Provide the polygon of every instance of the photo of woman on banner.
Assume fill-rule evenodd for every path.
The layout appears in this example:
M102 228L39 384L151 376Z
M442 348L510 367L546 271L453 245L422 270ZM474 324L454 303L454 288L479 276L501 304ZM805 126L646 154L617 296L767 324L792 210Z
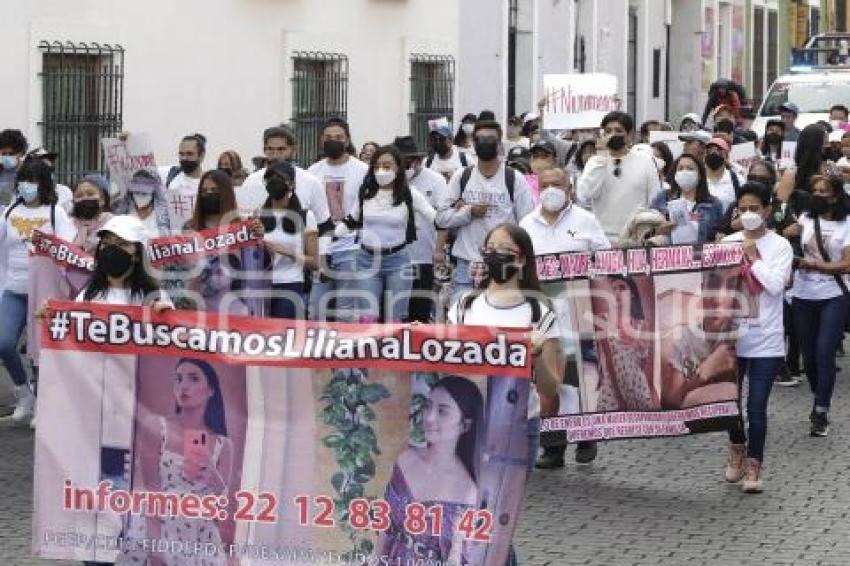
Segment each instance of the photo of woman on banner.
M600 412L646 410L657 410L660 406L659 396L654 383L654 347L653 332L655 325L652 299L654 292L652 279L645 276L626 277L615 275L591 281L593 311L597 318L596 329L597 333L596 346L599 363L600 377L597 390L598 394L595 410Z
M154 371L153 365L139 368L133 490L176 495L193 494L202 497L208 495L228 495L234 483L239 456L228 428L225 397L219 373L211 364L198 359L182 358L172 366L171 391L154 390L142 391ZM218 549L229 536L225 536L224 523L214 520L173 516L144 516L132 515L124 553L118 557L115 563L164 566L211 566L228 564L226 554L193 549L197 545L215 545ZM181 542L182 553L148 552L138 543L149 539ZM165 414L157 414L155 408L144 404L155 399L160 403L170 405ZM153 361L158 372L174 359L144 359L147 363ZM231 400L241 396L238 389L244 389L244 382L231 384ZM157 385L164 385L162 378ZM244 419L244 407L240 416Z
M475 507L478 496L477 480L479 469L479 436L483 425L484 405L482 393L473 381L460 376L447 376L439 380L431 389L423 419L425 445L421 447L410 447L400 454L393 468L392 475L384 497L391 507L389 529L379 537L378 557L399 564L418 563L422 561L451 564L470 564L464 548L463 535L458 533L458 526L464 512ZM429 507L435 504L443 506L441 536L433 535L432 516L427 516L428 527L423 534L415 535L407 532L405 528L406 507L417 502Z
M681 303L682 319L664 329L660 329L661 341L661 402L664 409L678 409L724 401L733 401L738 398L737 383L737 362L735 349L736 331L735 317L746 316L749 311L749 302L744 295L740 266L704 270L702 274L701 296L697 298L692 295ZM690 288L683 279L682 291ZM690 312L696 312L695 318L691 317Z

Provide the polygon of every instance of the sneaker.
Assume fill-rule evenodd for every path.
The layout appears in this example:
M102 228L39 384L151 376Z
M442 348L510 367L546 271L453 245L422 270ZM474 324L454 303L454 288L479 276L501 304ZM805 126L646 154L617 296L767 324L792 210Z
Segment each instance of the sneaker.
M597 443L585 441L583 442L578 442L576 447L575 458L576 463L581 464L588 464L594 461L597 456Z
M787 366L783 366L783 367L776 379L775 382L776 385L786 387L793 387L797 386L801 383L801 379L797 376L792 373Z
M36 428L36 408L34 405L33 410L33 415L30 421L29 425L31 430L35 430Z
M746 444L730 444L727 465L725 471L725 478L727 482L735 483L741 480L744 475L744 471Z
M827 414L822 412L815 412L812 416L811 436L816 437L825 437L828 435L829 423Z
M35 397L30 389L28 385L15 386L16 407L11 417L15 423L22 424L31 420L34 415Z
M563 468L565 464L564 454L567 447L545 447L543 453L535 462L535 467L539 469L550 469Z
M761 477L761 462L754 458L747 458L746 465L746 469L742 484L742 489L744 493L761 493L763 490L763 483Z

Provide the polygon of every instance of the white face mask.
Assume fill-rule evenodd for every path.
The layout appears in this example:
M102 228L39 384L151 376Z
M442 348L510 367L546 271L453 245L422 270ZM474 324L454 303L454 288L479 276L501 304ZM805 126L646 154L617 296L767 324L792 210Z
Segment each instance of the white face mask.
M17 194L27 203L34 202L38 197L38 184L32 182L22 181L17 184Z
M687 170L676 171L675 178L676 183L682 191L687 192L695 190L699 180L699 174L695 171Z
M374 174L377 182L379 186L384 187L390 185L395 181L396 177L396 171L376 170Z
M0 167L5 170L14 170L17 166L17 157L14 155L2 155L0 158Z
M137 193L131 193L132 197L137 209L142 209L148 207L151 203L153 198L153 194Z
M555 187L549 187L540 192L541 203L544 210L548 212L559 212L564 208L567 202L567 197L566 193L563 189Z
M472 123L466 123L462 125L462 131L468 136L473 134L474 128L474 124Z
M750 231L756 230L762 226L764 220L762 216L754 212L748 211L744 211L740 216L741 221L743 226L745 230Z

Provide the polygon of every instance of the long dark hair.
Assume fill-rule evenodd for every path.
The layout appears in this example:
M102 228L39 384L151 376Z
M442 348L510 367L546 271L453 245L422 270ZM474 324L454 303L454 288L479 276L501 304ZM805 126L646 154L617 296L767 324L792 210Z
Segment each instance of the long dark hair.
M15 188L19 182L32 182L37 183L38 187L37 193L39 204L44 205L55 205L58 201L55 183L52 176L51 168L38 158L27 158L23 163L17 172L15 178ZM24 202L22 198L18 197L16 201L10 206L8 210L15 206Z
M630 293L630 316L633 321L643 321L645 317L641 297L636 284L633 278L614 274L608 277L613 281L619 281L625 283L629 289Z
M198 187L198 194L199 196L205 180L210 179L214 182L220 196L221 201L220 214L224 216L237 210L237 203L234 191L231 177L222 171L217 169L213 169L204 173L200 179ZM189 224L192 230L199 231L205 229L206 216L201 207L200 202L200 198L196 198L195 203L195 208Z
M575 165L578 169L583 171L586 163L583 157L582 158L583 150L588 146L596 146L596 140L589 139L580 143L575 154L574 161Z
M823 160L822 153L824 140L826 133L822 126L815 124L811 124L803 129L799 135L794 158L797 167L795 177L794 189L811 192L811 180L814 175L818 175L821 171Z
M666 142L657 141L650 144L653 149L658 151L661 155L661 159L664 161L664 165L661 171L661 174L664 180L669 180L669 177L672 175L674 159L673 155Z
M455 453L475 483L477 481L478 473L478 454L479 428L483 420L483 397L478 387L467 378L458 376L445 376L432 387L432 391L439 388L444 389L452 398L460 410L463 421L468 424L468 428L458 438Z
M271 171L279 174L291 184L292 189L290 192L285 209L297 215L301 220L301 230L305 225L306 213L295 191L297 175L295 167L290 162L281 162L275 164ZM269 195L262 206L263 211L260 215L260 219L268 231L274 230L276 221L269 211L273 209L273 199ZM284 222L290 221L295 222L290 218L284 216ZM298 231L293 227L291 233Z
M207 402L203 417L204 425L216 434L223 436L227 436L225 412L223 397L218 377L213 367L208 363L201 360L189 358L180 358L175 366L175 370L182 365L187 364L192 364L199 368L204 375L207 382L213 393ZM182 409L175 403L175 412L179 415Z
M697 158L692 155L687 153L682 153L674 162L671 168L672 174L669 181L670 185L670 198L678 198L682 192L675 180L675 173L677 170L679 162L683 159L689 159L696 165L699 178L695 194L695 199L696 203L711 202L715 199L710 193L708 187L706 171L705 167Z
M143 299L152 293L159 290L159 283L148 274L144 266L144 257L145 249L142 243L134 242L135 255L136 259L127 281L130 291L130 298ZM100 296L105 296L109 288L109 282L107 274L103 270L97 260L103 244L101 240L95 251L95 270L88 282L83 296L84 300L90 301Z
M532 240L526 231L518 225L511 223L503 223L496 226L489 231L484 242L485 248L492 235L497 231L501 230L507 233L515 245L519 248L520 254L525 260L525 267L520 271L519 284L520 290L526 292L535 292L543 295L543 290L538 277L534 250ZM482 290L488 287L490 280L489 275L482 283L480 287Z
M375 176L375 169L379 158L386 154L391 155L397 167L396 175L393 185L393 205L396 206L409 202L412 198L410 189L405 171L403 160L399 151L393 146L382 146L376 150L369 165L369 169L360 188L360 193L359 197L361 202L372 198L376 196L379 190L379 186Z
M812 189L816 183L824 182L829 185L834 195L837 199L836 203L831 205L827 212L830 216L830 220L837 221L843 221L850 213L850 199L844 190L842 177L837 175L816 175L811 178ZM815 214L811 209L807 212L810 217L814 217Z

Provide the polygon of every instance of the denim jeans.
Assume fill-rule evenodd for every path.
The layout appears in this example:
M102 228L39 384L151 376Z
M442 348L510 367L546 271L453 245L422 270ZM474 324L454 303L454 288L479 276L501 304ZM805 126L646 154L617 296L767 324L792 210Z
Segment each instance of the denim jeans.
M762 461L766 436L767 422L767 408L769 397L774 380L784 362L783 357L753 358L746 358L738 357L738 374L739 396L742 390L744 376L749 380L749 389L746 403L748 424L749 440L747 451L748 457ZM743 415L736 425L729 432L730 443L738 444L747 443L747 435L744 431Z
M358 287L361 292L357 299L357 310L360 315L376 319L381 315L384 292L389 295L389 308L385 309L384 320L388 322L399 322L407 319L410 294L414 278L414 270L406 247L394 253L385 255L371 253L361 249L357 256Z
M841 295L830 299L821 300L793 299L792 308L797 336L802 354L804 369L815 398L814 406L829 409L836 376L836 356L838 348L842 341L848 308L848 296Z
M304 287L303 283L272 284L272 295L269 305L269 317L273 318L288 319L305 319L305 307L303 297Z
M0 357L15 385L24 385L27 381L27 376L18 348L19 342L27 321L28 301L27 294L20 294L8 291L3 291L0 301L0 346Z
M335 253L324 257L331 271L330 277L323 281L314 278L309 300L309 320L326 321L332 319L349 322L354 321L355 294L357 287L356 273L357 255L357 250L353 249Z
M455 258L455 263L452 272L452 291L451 304L454 304L464 293L473 289L474 285L470 269L471 261L460 258Z
M534 465L536 460L540 442L540 429L541 417L533 417L528 420L527 425L528 450L527 473L530 475L534 469ZM513 545L511 545L509 555L506 566L518 566L519 562Z

